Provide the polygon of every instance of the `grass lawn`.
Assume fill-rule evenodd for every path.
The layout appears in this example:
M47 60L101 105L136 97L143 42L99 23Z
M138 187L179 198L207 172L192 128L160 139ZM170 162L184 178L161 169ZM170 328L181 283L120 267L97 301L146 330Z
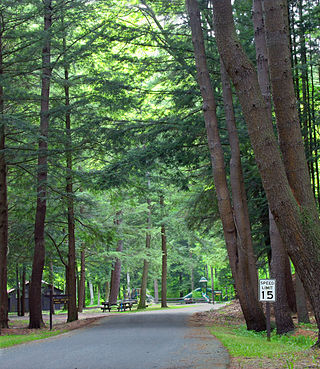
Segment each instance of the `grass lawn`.
M55 331L48 331L36 333L31 333L27 335L1 335L0 338L0 348L5 348L18 344L42 339L54 336L63 333L64 331L57 330Z

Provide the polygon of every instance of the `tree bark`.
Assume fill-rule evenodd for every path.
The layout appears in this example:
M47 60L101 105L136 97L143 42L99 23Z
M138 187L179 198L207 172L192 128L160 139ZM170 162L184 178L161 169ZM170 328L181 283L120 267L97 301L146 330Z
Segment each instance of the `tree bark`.
M82 312L83 311L85 296L85 251L84 246L81 250L80 258L81 258L80 274L80 278L78 294L78 312Z
M294 324L291 315L291 310L289 304L288 288L290 287L287 281L288 266L289 262L282 240L272 214L269 209L269 230L272 255L271 266L272 275L277 281L277 299L274 305L275 315L276 319L277 333L282 334L286 333L294 329ZM269 71L265 30L264 20L263 15L262 0L254 0L253 7L253 20L255 32L256 57L257 63L257 68L259 85L267 107L270 121L272 121L271 92L270 88ZM290 268L289 264L289 272L291 278Z
M68 313L67 322L78 320L77 299L76 272L76 258L75 235L74 203L73 196L74 196L73 189L72 160L72 146L71 123L70 100L69 75L68 67L65 63L64 71L65 77L64 83L65 101L66 114L65 112L66 143L65 147L66 151L66 185L67 203L68 225L68 281L69 288ZM63 43L63 48L65 54L66 52L66 39L64 36Z
M268 117L268 110L261 93L256 73L254 68L245 54L241 46L236 33L232 13L232 8L230 0L221 0L213 2L216 41L225 65L236 89L248 127L248 131L270 208L288 253L310 297L314 310L319 330L320 328L320 250L319 244L320 236L320 226L312 208L314 201L304 201L304 204L297 200L298 194L310 193L310 183L306 183L309 188L304 190L305 178L301 178L301 184L291 190L273 129L272 123ZM300 157L296 167L307 166ZM301 143L295 142L301 154ZM295 177L294 173L289 171L288 177ZM320 335L316 345L320 344ZM291 196L293 190L295 198Z
M23 265L22 274L21 283L22 281L22 286L21 303L21 316L25 316L25 309L26 289L26 269L25 265Z
M89 287L90 299L90 305L93 305L94 303L94 294L93 285L90 279L88 282Z
M273 218L272 214L270 212L270 235L272 255L271 264L271 274L272 278L276 279L276 286L277 292L276 301L274 305L275 317L277 330L277 334L284 334L294 330L294 324L291 316L290 309L288 303L288 299L286 287L285 268L285 263L287 256L287 254L283 246L281 238L276 225Z
M16 290L17 308L17 315L20 316L21 316L21 298L20 289L19 272L19 267L17 263L16 266Z
M161 285L161 307L166 309L167 305L167 249L166 232L165 225L166 224L162 223L161 228L161 234L162 256L162 264ZM162 194L160 197L160 205L162 210L163 216L164 214L163 210L164 208L164 197Z
M214 295L214 277L213 268L211 265L210 269L211 273L211 282L212 298L212 304L216 303L215 302Z
M219 211L222 222L227 249L232 273L236 286L242 310L249 330L253 330L260 331L265 330L266 326L265 318L260 304L257 299L257 285L252 285L252 276L249 267L248 248L243 253L240 248L245 246L241 241L241 237L245 235L238 234L236 226L227 184L224 163L224 157L219 135L215 100L208 70L201 24L200 14L196 0L186 0L189 13L197 72L198 82L203 100L204 121L205 121L214 179L218 201ZM244 198L240 197L237 201L242 202Z
M157 305L159 301L159 296L158 281L157 279L154 279L154 301Z
M44 8L44 43L42 51L41 105L40 118L40 128L39 147L38 162L37 185L37 201L34 236L35 242L30 289L29 292L29 303L30 311L29 328L34 329L38 329L44 325L42 317L41 294L41 284L45 258L45 241L44 234L45 228L46 206L48 159L48 140L49 118L49 100L50 90L51 68L50 61L52 13L52 7L51 0L43 0Z
M5 153L5 130L4 111L3 86L0 84L0 120L1 118L0 127L0 328L8 328L8 306L7 283L7 265L8 243L8 214L7 191L7 167ZM0 17L0 77L2 78L4 73L3 60L3 36L4 28L2 15Z
M112 275L110 289L109 302L113 304L116 304L118 298L120 285L121 269L121 260L118 258L116 258L113 270L112 271ZM121 228L122 218L122 211L119 211L118 213L117 211L115 223L119 233L121 233L120 226ZM123 241L121 238L120 240L118 240L116 252L122 252L123 248Z
M296 299L297 305L298 323L310 323L309 315L307 305L307 301L305 291L303 287L302 283L298 275L296 273Z
M148 276L149 263L148 259L144 259L141 287L140 298L138 305L138 309L145 309L146 307L146 295ZM147 250L147 253L151 246L151 235L150 231L151 227L151 201L148 197L147 201L148 207L147 225L146 240L146 252ZM150 189L150 180L148 177L148 189Z
M253 291L254 295L250 303L255 303L259 305L258 298L258 281L256 265L256 259L253 250L247 200L242 169L239 138L238 137L234 113L232 93L230 82L222 60L220 60L220 66L222 82L224 107L226 116L226 121L229 139L231 153L230 168L230 178L232 194L235 226L237 231L238 243L239 272L240 278L244 279L241 284L248 285L248 289ZM247 292L247 298L252 295Z

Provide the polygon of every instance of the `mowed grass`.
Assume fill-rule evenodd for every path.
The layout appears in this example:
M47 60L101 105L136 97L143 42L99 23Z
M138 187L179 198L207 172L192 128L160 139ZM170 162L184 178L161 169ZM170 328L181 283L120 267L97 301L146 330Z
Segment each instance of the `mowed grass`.
M47 331L36 333L31 333L27 335L0 335L0 349L10 347L18 344L25 343L50 337L55 336L64 332L65 331L58 330L56 331Z
M216 326L211 328L211 333L218 338L227 349L232 357L241 357L252 358L256 357L263 358L274 358L274 357L285 353L290 354L300 352L309 349L315 342L310 337L298 336L294 336L289 334L280 336L272 333L270 342L267 341L266 332L259 333L251 331L247 331L245 327L236 327Z

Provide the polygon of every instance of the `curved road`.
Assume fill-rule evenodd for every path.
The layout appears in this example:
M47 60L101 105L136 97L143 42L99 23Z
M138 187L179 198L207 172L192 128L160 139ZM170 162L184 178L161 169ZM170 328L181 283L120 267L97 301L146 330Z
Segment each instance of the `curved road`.
M211 309L213 305L204 304L174 310L148 311L137 313L108 316L98 321L94 326L77 330L55 337L0 350L0 369L7 369L145 369L206 369L227 368L229 361L228 353L219 342L211 335L205 327L194 327L187 320L193 312Z

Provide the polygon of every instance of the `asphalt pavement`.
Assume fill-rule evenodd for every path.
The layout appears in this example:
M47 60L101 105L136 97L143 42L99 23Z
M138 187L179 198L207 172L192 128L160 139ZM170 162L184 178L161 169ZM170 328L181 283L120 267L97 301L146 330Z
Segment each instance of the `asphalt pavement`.
M108 316L98 321L95 325L43 340L20 345L0 350L0 369L7 369L205 369L228 368L229 355L218 340L213 337L206 328L193 326L189 319L193 312L211 309L212 305L202 304L179 309L141 312L137 313Z

